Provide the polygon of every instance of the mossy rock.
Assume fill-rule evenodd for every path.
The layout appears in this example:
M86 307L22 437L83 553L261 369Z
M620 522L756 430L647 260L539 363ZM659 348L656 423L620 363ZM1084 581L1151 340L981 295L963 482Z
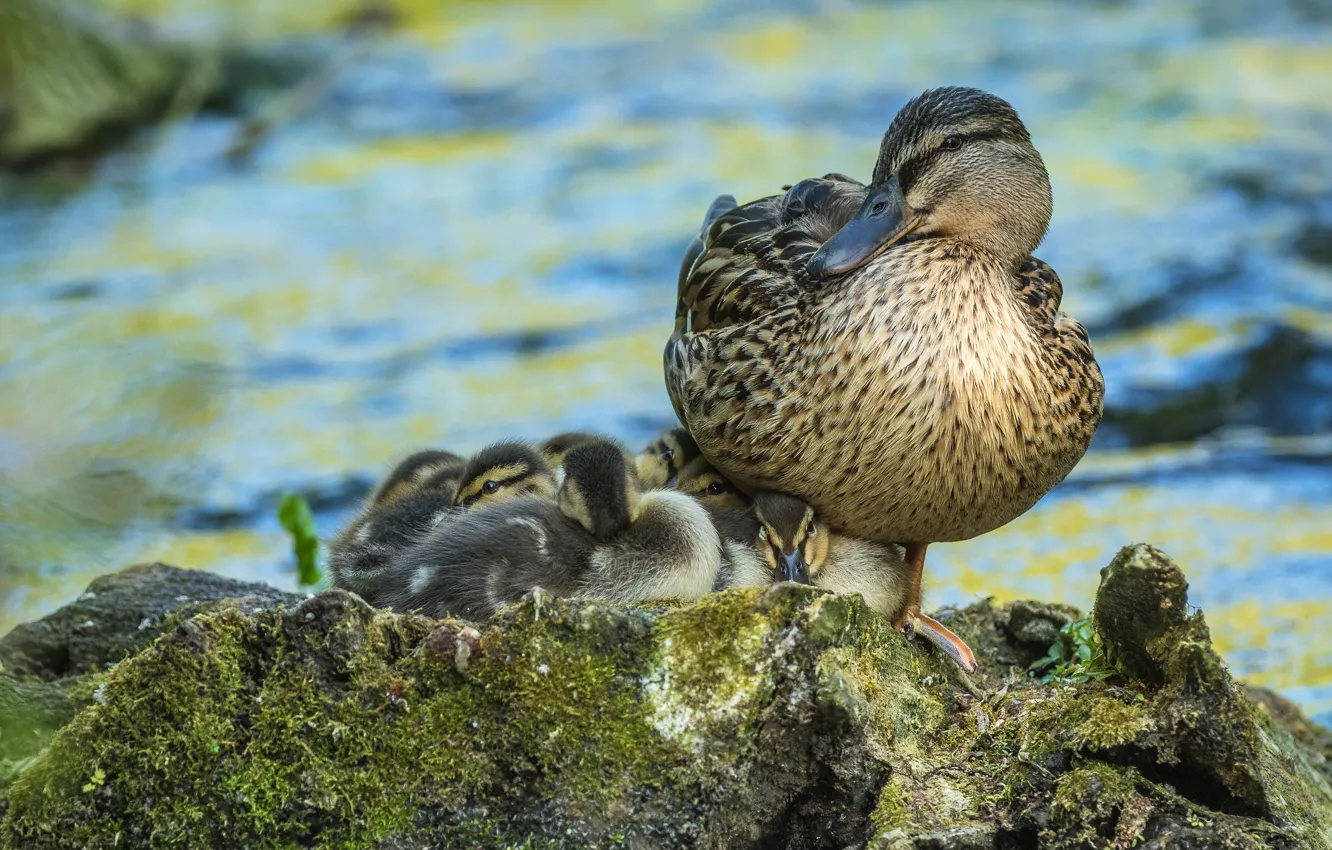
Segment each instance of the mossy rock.
M239 581L201 571L187 570L159 563L140 564L94 580L78 599L44 618L17 627L0 639L0 664L11 674L55 680L97 672L143 649L182 619L226 604L247 611L298 603L304 596L280 591L266 584Z
M203 45L166 36L149 21L124 17L80 0L5 0L0 3L0 171L29 169L71 157L78 158L107 151L141 128L205 107L229 110L238 106L247 94L257 89L289 87L310 73L318 60L316 51L295 45L255 48L242 45Z
M183 619L148 648L100 676L99 698L66 724L14 782L2 830L6 847L270 847L405 848L498 847L871 847L875 848L1332 847L1332 792L1322 771L1326 733L1286 706L1261 710L1232 682L1207 642L1201 615L1183 609L1140 647L1133 631L1112 632L1116 605L1177 602L1178 569L1155 550L1136 546L1107 568L1095 618L1104 642L1133 671L1101 681L1038 683L1013 666L1031 661L1032 604L1010 630L1012 610L983 603L953 614L948 622L977 648L982 673L969 678L922 642L907 642L858 600L791 585L713 595L692 606L640 609L536 595L481 625L373 610L354 595L332 590L284 610L226 608Z

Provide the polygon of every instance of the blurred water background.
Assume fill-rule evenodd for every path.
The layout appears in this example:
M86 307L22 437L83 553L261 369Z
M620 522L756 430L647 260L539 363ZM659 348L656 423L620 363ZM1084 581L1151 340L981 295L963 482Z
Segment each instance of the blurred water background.
M1277 689L1332 722L1332 48L1332 7L1312 0L1116 2L614 1L284 4L257 0L108 0L108 6L203 42L261 44L336 57L352 16L388 24L351 62L335 63L309 111L277 124L243 163L226 156L253 104L183 116L96 160L0 178L0 632L70 601L95 574L154 559L294 587L295 569L273 509L282 490L304 492L329 536L393 460L421 446L470 450L498 437L542 437L566 428L608 431L636 447L673 422L658 356L671 324L677 261L709 201L722 191L750 200L801 177L839 170L866 179L882 132L906 98L933 84L974 84L1010 99L1027 122L1053 176L1056 215L1040 255L1062 274L1067 309L1089 327L1108 385L1106 418L1092 451L1072 476L1022 519L977 540L931 549L929 604L1035 597L1089 606L1100 569L1125 542L1150 540L1182 563L1222 651L1242 678Z

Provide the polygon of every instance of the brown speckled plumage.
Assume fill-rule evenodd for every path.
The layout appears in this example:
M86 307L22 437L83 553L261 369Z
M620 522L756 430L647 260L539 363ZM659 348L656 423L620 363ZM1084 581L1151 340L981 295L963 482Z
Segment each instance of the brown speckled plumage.
M1085 451L1100 420L1104 384L1083 327L1058 311L1063 289L1053 269L1028 254L1042 238L1049 216L1048 178L1015 113L999 99L963 88L931 92L907 106L890 129L870 188L838 175L803 181L784 194L728 210L714 207L682 270L675 331L664 352L667 387L678 415L712 465L746 489L792 493L808 501L835 530L878 541L924 543L967 539L1003 525L1025 512L1072 469ZM870 192L890 178L901 181L904 208L924 224L847 274L824 276L809 272L811 256L855 215ZM951 133L969 141L952 159L940 152L938 139Z

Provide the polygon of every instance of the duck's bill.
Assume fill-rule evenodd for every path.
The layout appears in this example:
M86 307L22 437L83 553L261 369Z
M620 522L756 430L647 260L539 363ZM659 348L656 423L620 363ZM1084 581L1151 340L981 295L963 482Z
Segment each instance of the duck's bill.
M940 622L922 613L916 615L914 624L916 632L948 655L967 673L973 673L976 669L976 662L973 652L964 641Z
M907 209L898 179L894 176L884 185L874 187L853 219L827 241L811 258L807 267L808 274L815 279L830 277L846 273L866 264L919 226L921 219Z
M792 554L783 553L782 557L784 564L785 580L805 584L810 584L808 568L801 553L797 552Z

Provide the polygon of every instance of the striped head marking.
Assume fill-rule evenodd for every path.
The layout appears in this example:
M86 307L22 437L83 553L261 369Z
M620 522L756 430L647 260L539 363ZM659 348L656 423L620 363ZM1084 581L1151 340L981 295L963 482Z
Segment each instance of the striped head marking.
M441 450L426 450L412 454L397 464L385 479L379 484L371 498L371 505L376 507L389 504L421 490L428 489L427 482L442 470L462 463L462 458L450 452Z
M746 507L751 503L749 497L732 482L715 469L706 459L700 456L691 461L681 469L675 479L674 488L696 499L707 507L717 508Z
M454 506L471 509L484 505L493 505L524 495L554 497L556 490L554 474L541 455L528 445L517 442L503 442L486 447L471 458L460 474L453 500Z
M754 507L760 528L755 546L779 579L809 584L826 560L829 546L830 531L817 517L813 509L799 498L778 493L762 493L755 498Z

